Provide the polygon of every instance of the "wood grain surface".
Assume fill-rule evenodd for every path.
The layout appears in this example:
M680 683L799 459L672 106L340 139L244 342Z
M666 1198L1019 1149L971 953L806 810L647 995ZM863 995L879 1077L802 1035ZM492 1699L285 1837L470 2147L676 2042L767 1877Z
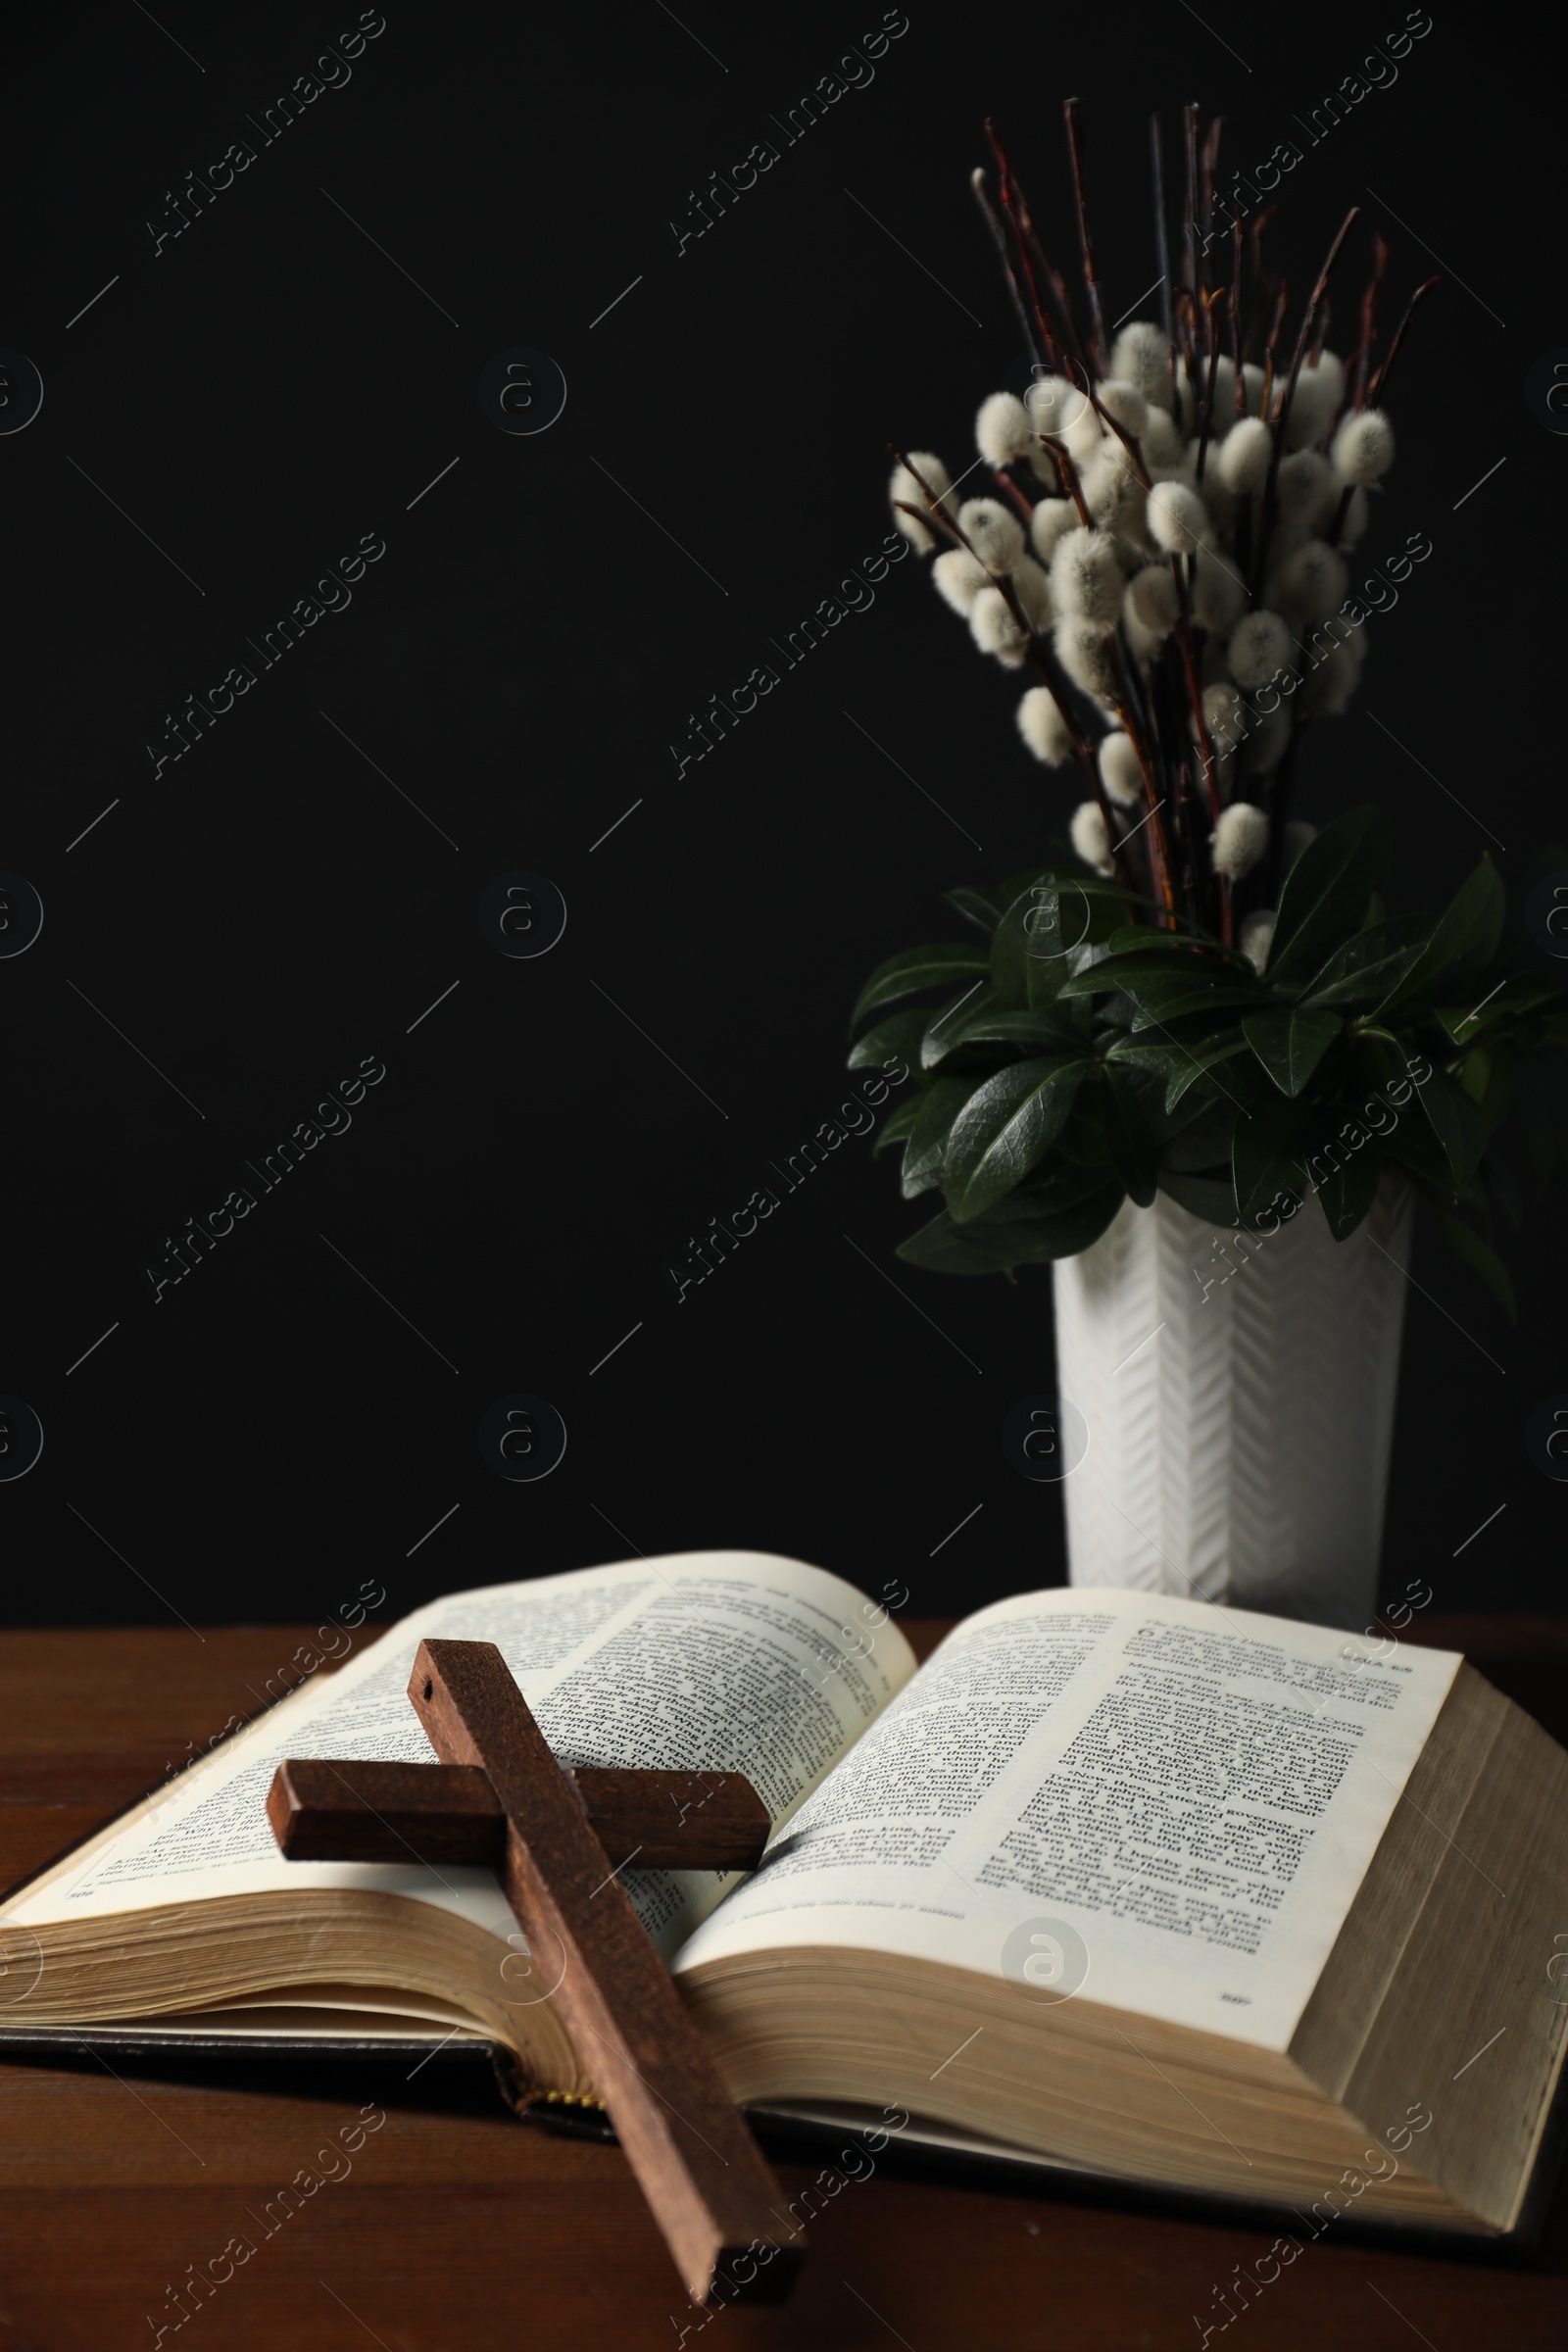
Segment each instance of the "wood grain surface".
M721 2280L745 2303L785 2300L806 2249L783 2213L784 2194L727 2092L616 1873L495 1643L434 1639L418 1643L408 1692L441 1763L482 1767L505 1811L508 1832L498 1876L535 1962L554 1977L552 1998L605 2106L694 2303L705 2306Z
M280 1849L289 1860L338 1860L496 1867L503 1850L504 1814L485 1772L477 1767L396 1762L288 1759L277 1765L267 1808ZM753 1870L761 1859L771 1825L766 1808L746 1776L733 1772L693 1773L653 1769L563 1767L563 1776L579 1800L595 1837L619 1868Z
M695 2312L684 2297L620 2151L552 2136L512 2120L480 2069L457 2082L432 2068L181 2066L167 2060L116 2074L86 2055L69 2062L0 2064L0 2352L133 2352L176 2315L165 2292L244 2231L258 2249L190 2320L162 2338L167 2352L512 2352L518 2343L585 2352L1173 2352L1198 2345L1225 2283L1265 2256L1275 2229L1153 2213L1044 2189L1023 2194L923 2176L891 2144L873 2159L779 2164L787 2196L812 2191L811 2259L784 2309ZM247 1710L302 1638L300 1628L254 1628L9 1633L0 1648L0 1881L30 1871ZM1247 2352L1322 2352L1323 2345L1558 2352L1568 2334L1568 2196L1559 2188L1539 2251L1526 2262L1429 2254L1324 2235L1211 2342ZM1568 1732L1568 1617L1418 1621L1406 1637L1458 1647L1562 1739ZM906 1626L923 1655L943 1628Z

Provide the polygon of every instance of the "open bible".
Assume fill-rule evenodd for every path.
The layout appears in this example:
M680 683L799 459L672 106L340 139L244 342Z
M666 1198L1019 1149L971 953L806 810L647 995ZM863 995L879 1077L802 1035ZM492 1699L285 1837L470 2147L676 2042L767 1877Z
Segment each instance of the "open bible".
M1061 1589L1006 1599L962 1622L922 1668L884 1609L826 1572L764 1554L713 1552L632 1562L452 1595L416 1612L334 1675L317 1678L23 1887L0 1911L10 2029L50 2037L138 2027L173 2036L335 2040L473 2038L502 2052L520 2099L592 2100L592 2082L552 2003L551 1954L528 1950L491 1874L470 1868L282 1861L266 1815L267 1789L282 1758L430 1760L405 1687L421 1637L495 1642L563 1763L745 1772L768 1806L774 1830L756 1873L620 1872L738 2101L776 2111L898 2106L955 2143L1019 2153L1128 2181L1336 2210L1489 2234L1517 2226L1568 2036L1568 1756L1457 1656L1128 1590Z

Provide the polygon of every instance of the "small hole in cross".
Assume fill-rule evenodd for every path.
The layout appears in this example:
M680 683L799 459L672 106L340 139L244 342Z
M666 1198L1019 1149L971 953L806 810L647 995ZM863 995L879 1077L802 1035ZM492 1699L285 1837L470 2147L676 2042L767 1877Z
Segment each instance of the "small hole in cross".
M433 1698L433 1682L430 1678L424 1682L423 1692L423 1698L428 1702Z

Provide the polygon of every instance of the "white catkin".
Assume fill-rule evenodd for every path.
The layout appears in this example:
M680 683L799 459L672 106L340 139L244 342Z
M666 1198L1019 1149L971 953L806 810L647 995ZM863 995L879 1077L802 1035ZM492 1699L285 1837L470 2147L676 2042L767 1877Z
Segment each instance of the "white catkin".
M1102 874L1109 875L1114 871L1104 818L1097 803L1091 801L1079 804L1070 820L1070 837L1074 850L1083 861Z
M1198 558L1193 595L1194 615L1200 625L1228 636L1246 612L1249 600L1247 586L1239 571L1234 554L1206 548Z
M1121 610L1126 617L1157 642L1170 635L1180 616L1180 602L1169 564L1145 564L1143 571L1134 571L1121 601Z
M1064 498L1046 498L1038 502L1033 509L1029 535L1035 554L1048 566L1057 543L1064 533L1080 526L1077 511L1071 500Z
M1336 434L1332 452L1335 468L1343 482L1364 484L1379 480L1394 461L1394 436L1387 416L1381 411L1365 410L1347 417Z
M1008 573L1024 549L1024 529L1016 514L999 500L984 497L967 501L958 510L957 524L969 540L981 562L994 573Z
M1236 687L1228 682L1217 682L1205 688L1202 694L1204 719L1217 754L1223 757L1233 753L1244 739L1250 724L1244 702Z
M1098 388L1097 396L1102 408L1135 437L1143 435L1149 416L1149 404L1146 396L1136 383L1113 375L1102 381Z
M1335 645L1308 672L1302 690L1303 711L1310 716L1337 716L1345 712L1358 681L1360 663L1352 648L1353 641Z
M1024 659L1028 641L1000 588L987 586L976 597L969 612L970 628L976 644L982 652L993 655L1006 666L1017 667Z
M1035 445L1035 429L1021 400L1014 394L1003 391L992 395L982 405L976 416L976 442L981 456L994 467L1002 467L1029 453Z
M1118 806L1133 807L1144 799L1144 778L1135 748L1125 730L1117 730L1105 735L1099 748L1099 764L1102 780L1107 797Z
M979 592L990 584L988 573L964 549L954 548L937 557L932 567L932 583L954 611L966 617Z
M1242 954L1248 957L1259 975L1264 973L1277 922L1277 910L1258 910L1248 916L1242 924L1239 943Z
M1140 438L1146 465L1152 470L1155 466L1174 468L1180 466L1185 445L1173 418L1160 408L1152 408L1149 413L1144 430Z
M1337 506L1340 488L1326 460L1310 449L1298 451L1281 461L1275 485L1280 525L1311 532L1326 527Z
M1112 437L1107 437L1081 476L1081 486L1086 505L1096 522L1108 531L1130 535L1142 532L1145 493L1126 448Z
M1173 404L1170 349L1161 327L1150 321L1138 321L1124 328L1116 337L1111 354L1112 377L1134 384L1149 405L1169 415Z
M1307 447L1319 440L1327 429L1339 407L1344 381L1343 368L1337 363L1314 368L1304 365L1298 378L1286 430L1285 443L1290 451ZM1332 356L1324 354L1325 363Z
M1043 631L1055 616L1055 609L1050 582L1046 572L1029 555L1023 555L1016 561L1011 573L1012 584L1027 616L1037 631Z
M889 496L894 505L894 521L918 553L927 553L936 541L936 532L923 518L928 510L925 492L913 473L901 464L895 466L889 483ZM910 463L924 478L941 508L950 514L953 511L952 482L942 459L932 452L909 452ZM918 511L914 515L898 510L910 507Z
M1251 495L1262 489L1267 474L1272 447L1271 428L1259 417L1249 417L1236 422L1216 455L1215 463L1221 478L1234 493Z
M1027 692L1018 706L1016 720L1021 737L1036 759L1049 765L1058 765L1070 758L1072 745L1066 722L1053 695L1046 686L1038 686Z
M1206 511L1197 492L1180 481L1157 482L1149 495L1147 506L1148 528L1156 545L1167 552L1187 554L1195 551L1208 534L1209 525Z
M1057 655L1071 681L1104 705L1109 704L1115 691L1115 674L1111 657L1111 631L1085 616L1072 615L1057 620L1053 637Z
M1261 611L1247 614L1237 625L1227 649L1231 676L1247 691L1260 688L1289 666L1293 644L1286 622L1275 612Z
M1080 430L1086 416L1099 436L1099 423L1084 393L1066 379L1059 376L1048 375L1035 380L1023 397L1035 435L1044 434L1066 440L1073 431Z
M1356 545L1365 532L1370 514L1370 506L1365 489L1357 485L1351 492L1344 520L1339 524L1338 545L1348 549Z
M1278 765L1289 744L1293 723L1291 706L1283 703L1279 708L1254 719L1244 753L1243 767L1250 777L1270 774Z
M1348 575L1343 558L1322 540L1308 540L1283 564L1279 576L1279 592L1286 606L1309 624L1323 619L1339 606L1345 598Z
M1051 586L1056 609L1063 615L1083 615L1100 622L1112 622L1118 616L1123 583L1113 544L1102 532L1079 528L1064 535L1058 542L1052 560Z
M1235 881L1242 879L1256 865L1266 850L1268 838L1268 822L1262 810L1251 804L1238 802L1223 809L1212 838L1212 852L1215 870Z

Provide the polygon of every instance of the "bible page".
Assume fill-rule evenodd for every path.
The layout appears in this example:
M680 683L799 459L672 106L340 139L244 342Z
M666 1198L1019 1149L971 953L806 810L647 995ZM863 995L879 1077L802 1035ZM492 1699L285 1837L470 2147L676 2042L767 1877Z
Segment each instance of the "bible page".
M1141 1592L1074 1588L1004 1600L960 1625L771 1842L760 1870L734 1890L678 1954L677 1970L736 1954L800 1945L843 1945L924 1958L1284 2051L1459 1666L1458 1656Z
M425 1637L495 1642L563 1764L745 1772L778 1824L808 1793L914 1671L914 1655L885 1611L830 1573L768 1554L713 1551L641 1560L451 1594L408 1616L335 1674L313 1680L58 1869L0 1916L23 1927L235 1893L343 1886L415 1897L458 1912L505 1939L516 1925L491 1871L475 1868L284 1861L273 1839L265 1801L276 1765L286 1757L433 1762L434 1754L406 1692L417 1644ZM735 1881L738 1873L623 1870L620 1880L653 1937L666 1953Z

